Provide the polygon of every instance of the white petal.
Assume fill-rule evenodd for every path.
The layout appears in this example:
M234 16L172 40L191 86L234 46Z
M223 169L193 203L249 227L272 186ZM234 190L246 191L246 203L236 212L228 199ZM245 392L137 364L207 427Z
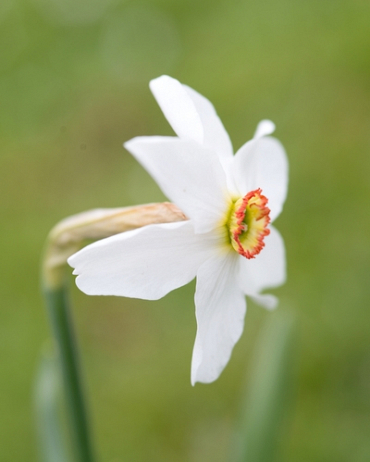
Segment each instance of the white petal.
M150 86L151 90L169 123L180 138L193 140L217 152L220 156L224 157L231 156L233 152L230 139L223 125L210 101L191 88L168 76L164 75L151 81Z
M223 218L229 206L229 197L226 182L226 176L217 157L210 151L191 141L184 141L174 137L137 137L123 144L153 177L157 182L166 196L180 208L193 222L195 232L207 232L216 227Z
M204 146L213 150L219 154L220 158L231 158L233 155L233 147L229 136L216 112L215 108L209 100L191 88L185 85L183 85L191 98L201 119L204 133L204 140L203 142Z
M254 259L250 259L240 256L239 260L240 264L239 277L240 286L244 293L252 296L256 295L265 288L270 288L279 286L285 282L286 278L286 267L285 248L283 240L278 231L272 226L270 226L270 234L264 238L265 246L259 254Z
M177 135L181 138L193 140L201 144L203 143L204 135L202 123L201 119L192 100L183 86L179 81L168 76L164 75L155 79L150 82L150 88L159 105L168 121Z
M278 304L278 298L275 296L271 294L260 294L251 296L249 297L256 303L260 305L268 310L273 310L277 308Z
M191 381L193 385L197 382L209 383L217 379L229 360L233 347L240 337L243 330L246 307L245 297L238 286L236 276L238 259L232 253L225 256L216 255L205 262L200 268L197 274L197 281L195 298L197 325L197 333L193 351Z
M239 149L234 158L232 169L235 181L241 195L244 195L253 190L261 188L263 193L268 199L268 206L271 211L270 215L272 222L280 213L286 198L288 183L288 163L286 154L284 149L280 142L276 139L271 137L262 137L262 138L251 140Z
M265 119L267 120L262 120L258 125L255 133L253 138L256 139L272 134L275 130L276 126L275 125L272 121Z
M188 283L194 278L199 267L214 251L214 242L209 235L195 235L190 221L151 225L131 231L126 232L98 241L84 248L69 258L68 263L75 268L74 274L78 275L76 282L77 286L88 295L114 295L153 300L161 298L169 292Z

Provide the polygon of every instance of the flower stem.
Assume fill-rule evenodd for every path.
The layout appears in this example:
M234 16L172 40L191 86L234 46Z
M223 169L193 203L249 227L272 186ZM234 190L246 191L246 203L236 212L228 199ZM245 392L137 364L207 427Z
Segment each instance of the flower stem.
M67 404L68 425L71 431L77 462L93 462L94 460L85 405L81 380L77 348L73 330L71 315L69 309L69 303L66 284L56 288L44 287L44 294L55 341L59 355L59 359L63 378L63 382Z

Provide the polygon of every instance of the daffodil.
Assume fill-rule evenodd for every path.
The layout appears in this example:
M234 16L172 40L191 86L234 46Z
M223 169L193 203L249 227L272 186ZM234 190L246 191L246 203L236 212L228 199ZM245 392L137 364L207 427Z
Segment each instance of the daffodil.
M286 279L284 243L279 233L271 224L280 213L286 197L288 181L288 164L284 149L278 140L270 136L275 127L272 122L265 120L259 123L253 139L242 146L234 155L229 137L213 106L206 98L187 86L168 76L162 76L150 82L150 88L177 137L136 137L123 145L154 178L166 196L184 212L188 220L163 224L153 224L112 236L89 245L69 258L68 262L75 270L77 287L89 295L112 295L156 300L196 278L195 304L196 308L197 332L192 356L191 381L208 383L217 379L229 360L233 347L242 334L246 309L246 295L262 306L272 310L277 304L276 296L261 293L264 289L280 286Z

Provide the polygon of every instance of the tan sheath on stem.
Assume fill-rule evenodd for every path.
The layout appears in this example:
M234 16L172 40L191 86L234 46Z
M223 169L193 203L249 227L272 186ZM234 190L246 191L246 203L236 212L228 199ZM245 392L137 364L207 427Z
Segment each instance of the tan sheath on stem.
M64 276L64 267L69 257L80 249L86 240L99 240L123 232L142 227L151 224L167 223L188 220L183 212L173 204L165 202L165 203L148 204L129 207L109 209L96 209L80 213L67 218L58 223L49 233L42 267L44 284L50 288L57 288L63 284Z

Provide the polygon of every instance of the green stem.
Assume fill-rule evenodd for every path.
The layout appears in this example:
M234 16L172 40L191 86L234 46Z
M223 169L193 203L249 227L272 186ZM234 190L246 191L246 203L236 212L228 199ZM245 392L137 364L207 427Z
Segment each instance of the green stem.
M59 355L62 373L67 404L67 413L76 455L77 462L93 462L94 458L89 433L88 422L84 400L80 374L79 361L76 343L73 330L71 315L69 311L68 291L65 284L59 287L44 287L44 293L47 307L52 327L54 337Z

